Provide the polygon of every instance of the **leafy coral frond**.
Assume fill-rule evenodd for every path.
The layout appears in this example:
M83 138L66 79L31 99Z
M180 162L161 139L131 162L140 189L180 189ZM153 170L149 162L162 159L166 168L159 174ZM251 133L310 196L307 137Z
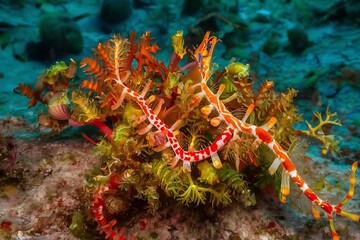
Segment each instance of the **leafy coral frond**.
M22 95L27 97L28 98L32 98L34 96L34 92L31 86L27 84L19 84L19 86L15 88L15 92L16 91Z
M102 119L103 117L96 102L91 100L83 93L79 91L74 91L73 93L72 91L72 96L71 101L75 104L73 105L74 113L74 117L76 117L77 118L79 122L88 122L94 119Z
M191 184L183 193L179 195L178 200L179 200L184 204L188 206L192 203L193 203L196 205L205 204L206 199L205 192L200 190L202 190L202 188L194 184Z
M58 81L58 77L62 75L66 75L67 74L68 66L64 63L66 62L60 61L62 62L58 62L50 67L46 72L44 78L44 82L50 84L50 85L55 84L56 81Z
M57 62L53 65L47 70L39 75L35 84L33 88L26 84L21 84L13 90L16 92L31 99L29 103L28 108L35 106L38 101L39 101L45 104L49 104L48 100L52 97L48 97L61 92L66 92L69 88L68 84L71 79L75 77L76 71L76 62L72 59L70 59L69 67L64 61Z
M30 86L26 84L19 84L19 86L14 89L14 93L15 92L24 96L30 99L30 102L28 104L28 108L31 108L35 106L38 100L38 95L37 97L34 91L31 86Z
M178 169L170 169L168 166L168 162L163 160L154 160L152 163L152 169L154 174L156 178L160 180L161 188L165 190L166 194L170 195L175 196L182 190L183 186L182 182L180 178L180 173Z
M129 49L128 39L124 39L119 35L115 35L109 40L111 52L110 57L113 67L113 74L118 78L119 78L120 74L124 69L126 63L125 58L126 60Z
M197 164L197 166L200 172L200 177L197 179L201 182L204 182L209 184L212 185L219 181L215 167L212 165L207 161L203 161Z
M111 157L113 153L112 144L104 139L102 139L102 140L98 142L95 148L95 154L109 158Z
M151 212L155 213L155 211L159 208L161 204L159 199L160 199L159 193L157 191L156 187L152 185L148 186L147 186L141 191L139 191L137 196L136 197L146 200L148 204L148 207L147 207Z
M111 51L111 47L109 42L105 43L99 43L95 52L95 53L103 64L104 68L107 69L108 73L114 73L114 66L111 61L110 56Z
M333 155L340 150L339 149L337 145L341 142L335 140L335 136L333 135L328 135L325 133L324 126L327 125L334 125L341 126L340 120L334 117L338 114L329 112L329 107L327 107L326 112L326 116L327 117L323 118L321 113L317 112L314 112L314 117L318 120L318 124L315 126L313 126L308 122L306 120L309 130L301 131L304 133L308 136L312 137L316 139L322 143L323 145L322 153L325 154L330 150Z
M222 205L228 205L232 202L229 189L227 189L226 184L221 184L221 188L220 191L216 191L212 189L211 188L210 195L210 201L212 205L212 207L214 207Z
M222 168L217 170L219 178L222 182L227 182L228 185L235 190L240 192L246 189L247 187L247 182L243 179L243 175L234 170L227 164L225 164Z
M183 35L183 31L177 31L172 37L172 45L175 52L182 60L183 57L186 53L186 48L184 48L184 42Z
M100 63L100 62L94 59L87 57L81 61L80 66L82 68L84 68L84 72L90 75L92 75L99 79L105 80L107 77L107 73L106 71Z
M248 187L248 182L243 178L243 174L236 171L236 170L232 169L230 165L226 164L225 163L223 167L222 168L217 170L218 176L220 181L227 184L228 188L233 189L233 190L236 194L235 198L240 199L238 200L242 201L245 206L252 206L256 204L256 201L254 196L250 191Z
M84 79L81 84L80 88L84 88L89 90L89 95L92 91L93 92L99 93L98 94L102 92L102 88L101 83L97 80L92 80Z

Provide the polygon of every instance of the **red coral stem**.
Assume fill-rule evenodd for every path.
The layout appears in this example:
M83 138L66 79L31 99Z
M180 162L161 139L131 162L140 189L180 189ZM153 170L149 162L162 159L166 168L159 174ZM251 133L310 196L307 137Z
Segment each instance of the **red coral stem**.
M98 119L95 119L91 121L87 124L90 124L98 128L100 128L99 129L109 141L111 141L113 140L112 133L113 135L113 130L106 124L102 121Z

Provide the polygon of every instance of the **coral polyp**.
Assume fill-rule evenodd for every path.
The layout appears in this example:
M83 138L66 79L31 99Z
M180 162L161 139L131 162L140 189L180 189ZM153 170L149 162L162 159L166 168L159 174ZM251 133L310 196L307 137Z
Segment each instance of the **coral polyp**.
M160 48L152 39L148 31L137 40L134 32L128 39L115 34L110 40L98 44L93 57L85 58L81 61L78 75L83 79L78 88L71 88L69 83L75 76L75 63L72 59L68 67L62 62L53 66L37 81L41 83L34 89L26 85L20 85L16 90L31 99L29 107L33 106L39 101L48 106L48 117L59 126L69 125L78 127L88 125L98 127L103 135L98 142L90 140L96 144L96 151L102 158L102 171L95 176L88 189L91 194L90 205L92 215L107 239L127 239L125 227L119 227L118 213L128 209L128 205L122 209L122 201L118 196L143 199L151 212L156 211L165 200L174 199L189 207L194 207L202 204L214 207L238 201L249 207L257 203L251 184L267 181L276 192L280 201L285 203L290 193L291 180L309 200L315 217L319 217L319 209L323 210L328 217L333 239L339 239L332 220L335 213L359 222L359 216L347 212L342 208L354 195L356 162L352 165L349 191L343 201L334 205L320 198L305 181L297 167L299 159L291 159L297 149L302 149L299 133L293 126L303 119L293 104L297 91L291 88L281 94L274 92L274 82L267 80L257 88L249 75L250 65L232 61L223 69L215 71L212 56L218 39L207 31L200 45L191 51L185 44L182 31L178 31L172 38L173 51L168 66L155 57ZM323 135L322 126L326 124L340 125L338 121L332 119L335 115L327 111L325 120L318 112L319 125L315 127L308 123L309 130L301 133L318 140L323 144L324 154L328 150L335 151L337 142L332 135ZM244 169L252 166L259 171L258 179L248 178ZM55 128L54 133L63 129ZM47 100L46 95L53 99ZM185 62L186 56L190 62Z

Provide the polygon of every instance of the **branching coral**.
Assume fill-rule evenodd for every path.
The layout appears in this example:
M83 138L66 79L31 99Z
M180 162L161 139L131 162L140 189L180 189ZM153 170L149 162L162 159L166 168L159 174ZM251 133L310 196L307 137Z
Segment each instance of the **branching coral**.
M124 239L126 235L124 228L117 229L117 216L128 209L118 197L119 192L126 199L141 198L152 212L161 207L161 203L173 198L190 207L209 203L213 206L226 205L235 200L242 202L246 207L256 204L256 199L250 188L250 182L245 180L247 166L256 167L258 179L252 180L272 186L283 203L290 192L290 179L312 203L315 218L319 216L318 208L323 209L328 216L333 238L338 239L332 219L335 212L358 222L359 216L343 211L343 207L353 196L357 163L353 164L350 181L350 189L344 201L336 205L323 201L305 182L290 157L298 147L298 133L292 125L302 120L293 103L297 91L292 89L278 95L273 89L274 83L267 80L257 89L249 75L249 65L231 61L228 66L214 74L212 55L218 39L207 32L199 46L190 52L184 45L183 34L180 30L172 38L173 51L168 66L154 57L160 48L153 42L149 32L144 33L137 42L134 33L129 39L116 35L106 42L98 44L93 57L83 59L79 67L86 76L78 89L69 88L68 81L75 77L73 60L68 67L63 64L53 66L46 75L41 78L41 87L31 88L22 84L16 89L31 99L30 107L39 101L48 105L50 118L74 126L92 125L99 128L104 136L97 144L96 150L102 157L102 172L97 174L89 184L89 190L92 194L90 206L93 216L108 239ZM321 135L325 124L339 125L338 121L331 119L334 115L327 112L325 120L318 113L319 124L304 133L321 141L326 149L335 149L336 143L331 136ZM67 108L67 118L60 119L52 114L52 105L41 96L45 89ZM187 53L193 60L183 65ZM115 207L117 202L122 207ZM276 172L280 166L281 172Z

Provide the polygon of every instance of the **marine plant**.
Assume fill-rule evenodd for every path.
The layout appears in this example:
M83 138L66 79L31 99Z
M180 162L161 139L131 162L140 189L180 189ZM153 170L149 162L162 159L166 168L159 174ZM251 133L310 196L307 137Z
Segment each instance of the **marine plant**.
M182 30L172 36L173 53L167 65L155 57L160 49L150 36L150 32L146 32L137 40L134 32L128 39L115 34L109 41L99 43L94 51L94 56L81 60L76 76L76 63L71 59L69 67L63 62L57 63L40 76L35 87L22 84L15 90L30 98L29 108L42 101L48 108L48 114L42 115L55 134L70 125L77 127L92 125L100 129L103 135L98 141L84 136L96 145L95 150L101 156L102 168L89 180L90 206L92 215L107 239L127 239L125 227L118 228L121 215L129 209L131 199L138 198L147 202L148 210L154 212L165 202L174 199L190 207L205 204L213 206L226 205L236 200L247 206L255 205L256 200L251 183L261 186L271 186L284 204L290 193L290 178L311 203L313 214L316 218L320 217L319 208L328 216L333 239L338 239L333 220L334 213L359 222L359 216L347 212L342 208L354 195L356 162L352 164L349 190L343 201L334 205L322 200L307 184L296 168L294 162L300 165L305 147L293 125L303 119L293 104L297 91L291 88L280 94L273 90L274 82L267 80L257 88L249 75L250 65L232 61L222 70L211 60L218 39L207 31L202 41L193 51L185 47ZM336 151L338 142L321 130L324 125L340 125L334 114L327 111L324 120L319 112L315 114L319 121L317 127L308 123L309 130L303 130L302 134L317 139L323 146L323 153ZM246 174L246 168L255 168L258 174L251 179ZM82 79L77 88L73 86L77 79Z

